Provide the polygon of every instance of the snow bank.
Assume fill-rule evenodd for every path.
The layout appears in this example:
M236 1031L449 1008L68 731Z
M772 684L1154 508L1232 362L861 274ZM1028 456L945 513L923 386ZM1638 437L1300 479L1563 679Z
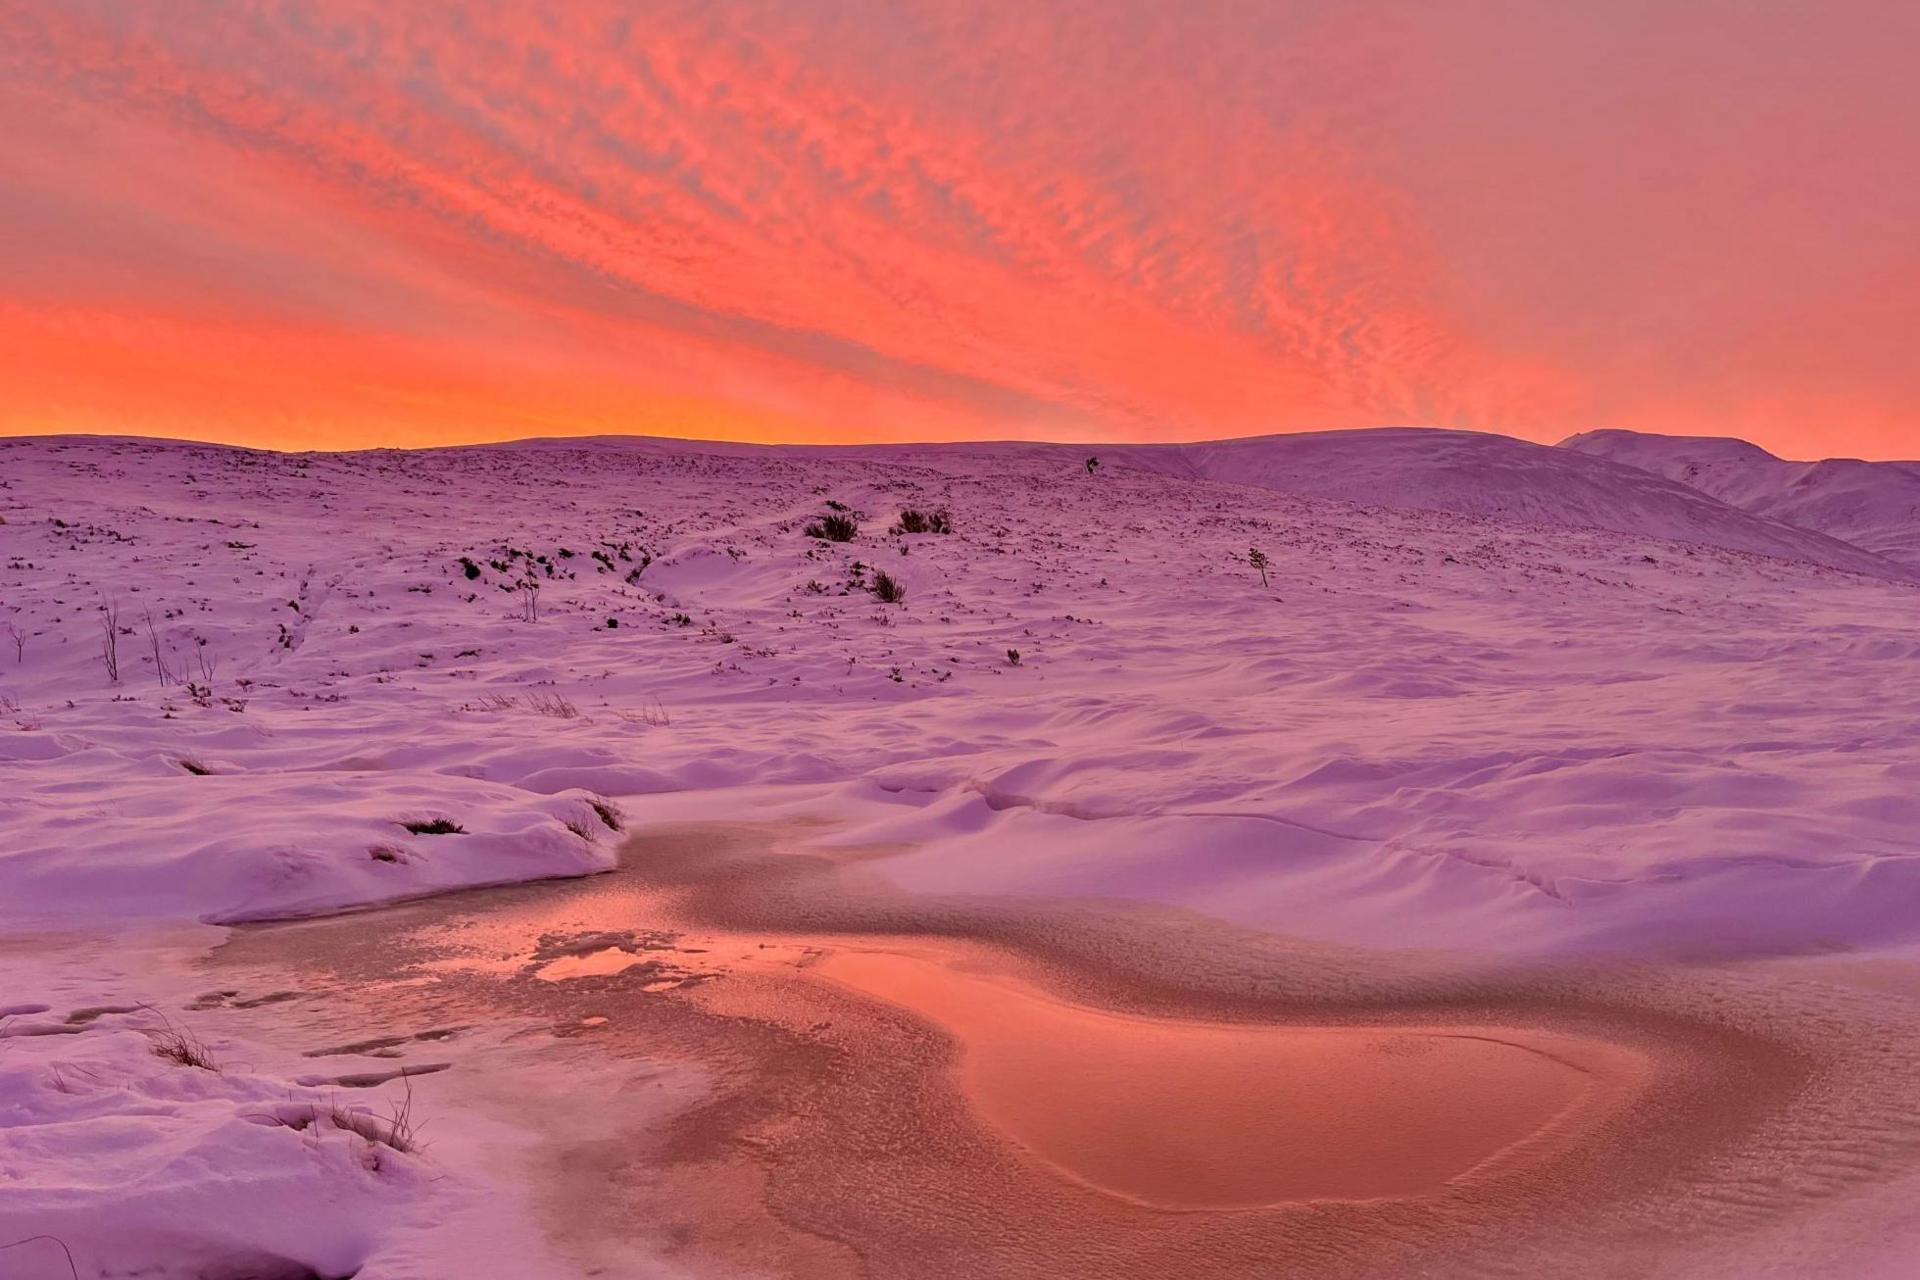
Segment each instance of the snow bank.
M569 790L549 797L457 777L407 773L190 773L159 759L96 790L61 782L29 786L14 797L6 875L16 903L36 903L44 915L188 917L221 922L310 915L457 887L591 873L614 866L617 833L590 793Z
M211 1069L160 1056L171 1041L160 1015L145 1010L80 1022L44 1015L15 1016L0 1023L0 1243L15 1242L0 1255L0 1274L20 1280L71 1276L264 1277L345 1276L358 1272L397 1218L433 1194L434 1171L410 1151L407 1115L384 1098L366 1101L233 1069Z

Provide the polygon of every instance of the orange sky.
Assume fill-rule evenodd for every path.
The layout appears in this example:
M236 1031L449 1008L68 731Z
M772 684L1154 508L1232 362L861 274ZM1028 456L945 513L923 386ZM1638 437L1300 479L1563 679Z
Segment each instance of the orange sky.
M1782 0L1418 0L1025 0L564 0L0 0L0 432L109 431L324 449L617 431L798 441L977 437L1179 439L1393 422L1469 426L1547 440L1594 426L1743 435L1788 456L1920 456L1920 174L1904 163L1920 120L1919 6L1871 1L1826 7Z

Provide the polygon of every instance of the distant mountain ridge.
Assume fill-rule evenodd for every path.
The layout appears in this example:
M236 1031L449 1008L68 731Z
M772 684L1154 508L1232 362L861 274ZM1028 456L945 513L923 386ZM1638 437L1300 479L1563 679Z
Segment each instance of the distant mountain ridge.
M1156 472L1247 485L1295 494L1383 506L1436 510L1543 525L1595 528L1793 559L1885 578L1914 579L1920 559L1901 563L1843 538L1748 509L1673 477L1577 447L1552 447L1487 433L1430 428L1378 428L1270 436L1180 445L1106 446L1097 451L1104 462Z
M1872 462L1842 457L1806 463L1782 459L1753 444L1734 438L1669 436L1623 430L1597 430L1578 434L1560 443L1560 448L1629 465L1683 484L1760 516L1837 538L1920 571L1920 462Z
M638 450L669 455L696 453L738 458L839 456L873 461L908 460L943 470L973 458L1040 459L1075 472L1089 455L1107 466L1371 506L1436 511L1551 527L1594 529L1794 560L1893 581L1920 582L1920 463L1788 462L1738 439L1674 437L1610 430L1580 433L1552 447L1492 433L1428 427L1380 427L1165 444L974 441L936 443L772 444L635 435L560 437L394 451L365 451L364 456L459 454L505 448ZM271 452L126 436L127 444L168 444L220 453L275 455Z

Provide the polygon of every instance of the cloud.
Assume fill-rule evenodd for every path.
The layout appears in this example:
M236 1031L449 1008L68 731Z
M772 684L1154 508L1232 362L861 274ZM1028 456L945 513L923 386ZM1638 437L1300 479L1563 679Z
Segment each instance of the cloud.
M1179 437L1427 420L1547 436L1598 422L1768 432L1779 447L1825 445L1795 414L1851 415L1863 447L1898 449L1916 380L1895 336L1913 317L1913 258L1903 231L1918 188L1871 157L1914 123L1915 93L1894 71L1890 8L1808 26L1789 5L1538 5L1081 0L998 7L944 0L577 0L566 5L372 0L0 0L11 41L0 60L0 296L15 356L0 355L1 430L143 425L138 409L235 438L360 444L458 439L532 420L545 432L634 426L803 439L953 435ZM247 367L194 384L154 370L221 365L222 334L260 334ZM56 382L23 362L57 335L74 376Z

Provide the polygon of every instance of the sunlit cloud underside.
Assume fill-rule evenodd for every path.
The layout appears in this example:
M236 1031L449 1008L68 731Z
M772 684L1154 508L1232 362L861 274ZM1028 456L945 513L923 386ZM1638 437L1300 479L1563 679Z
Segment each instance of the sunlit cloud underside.
M950 0L490 3L0 0L0 431L169 434L305 449L626 431L793 441L979 437L1180 439L1395 422L1477 427L1546 440L1596 425L1745 435L1786 454L1920 455L1920 367L1908 347L1920 317L1920 176L1896 163L1920 121L1920 82L1902 63L1920 33L1914 6L1765 4L1272 3L1063 0L990 7Z

